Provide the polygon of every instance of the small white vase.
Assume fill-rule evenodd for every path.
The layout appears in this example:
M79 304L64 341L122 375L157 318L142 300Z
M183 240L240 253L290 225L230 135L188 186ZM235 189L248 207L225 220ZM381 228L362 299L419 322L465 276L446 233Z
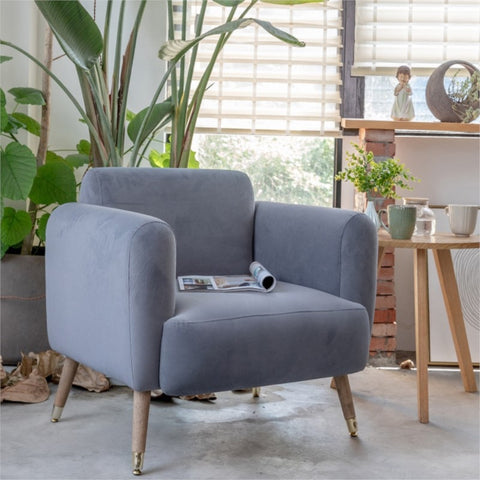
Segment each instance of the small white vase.
M375 208L375 203L372 199L367 201L367 206L364 213L371 219L375 226L377 230L378 231L380 227L380 222L378 216L378 214Z

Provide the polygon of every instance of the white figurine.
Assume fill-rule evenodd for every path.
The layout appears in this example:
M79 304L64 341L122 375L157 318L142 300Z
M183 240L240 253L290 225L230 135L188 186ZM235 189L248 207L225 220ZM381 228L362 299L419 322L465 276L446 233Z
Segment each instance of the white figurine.
M409 82L411 75L410 67L402 65L397 70L396 78L399 82L395 88L394 92L395 98L391 113L391 119L398 121L408 121L413 119L415 115L411 95L412 97L412 91Z

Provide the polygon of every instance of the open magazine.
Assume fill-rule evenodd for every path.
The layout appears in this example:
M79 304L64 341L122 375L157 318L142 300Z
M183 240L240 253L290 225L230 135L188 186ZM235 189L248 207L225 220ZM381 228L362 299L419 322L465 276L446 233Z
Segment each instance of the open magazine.
M226 292L252 290L250 291L270 292L276 286L276 278L258 262L254 261L249 266L250 275L211 276L197 275L182 276L178 277L178 282L180 290L185 291L221 291Z

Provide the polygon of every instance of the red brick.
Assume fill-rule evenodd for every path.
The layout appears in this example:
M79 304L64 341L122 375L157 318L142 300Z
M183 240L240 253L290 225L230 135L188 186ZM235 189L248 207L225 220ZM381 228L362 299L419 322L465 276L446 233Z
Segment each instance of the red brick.
M396 149L395 147L395 143L387 142L369 142L371 141L365 143L365 151L372 152L375 157L379 156L384 157L394 157Z
M395 337L372 337L370 342L370 346L369 348L370 352L374 351L375 352L392 352L396 351L396 345L397 345Z
M390 267L394 266L394 254L392 253L385 253L383 256L381 266L384 267Z
M388 142L393 143L395 140L395 130L367 129L360 129L359 133L361 142Z
M394 267L381 267L378 272L377 277L378 280L393 280L394 278Z
M377 309L384 309L395 308L396 306L396 297L393 295L377 295L376 300L376 304L375 304Z
M376 309L374 315L374 323L394 323L396 320L396 310L394 309Z
M375 337L395 337L397 332L397 326L396 322L392 323L374 323L372 330L372 336Z
M394 282L392 281L377 281L377 295L393 295L395 292Z

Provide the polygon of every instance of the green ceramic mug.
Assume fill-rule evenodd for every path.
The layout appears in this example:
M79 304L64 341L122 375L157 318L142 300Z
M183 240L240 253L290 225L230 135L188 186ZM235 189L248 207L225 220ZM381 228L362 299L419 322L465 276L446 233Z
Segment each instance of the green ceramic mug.
M417 210L415 205L395 205L388 205L387 210L383 209L378 212L381 225L390 233L392 239L411 239L415 227ZM388 218L388 228L384 223L382 219L382 213L386 213Z

